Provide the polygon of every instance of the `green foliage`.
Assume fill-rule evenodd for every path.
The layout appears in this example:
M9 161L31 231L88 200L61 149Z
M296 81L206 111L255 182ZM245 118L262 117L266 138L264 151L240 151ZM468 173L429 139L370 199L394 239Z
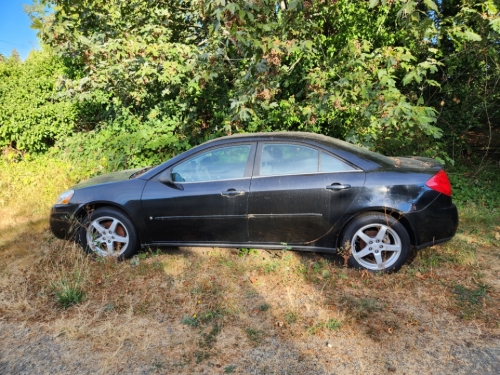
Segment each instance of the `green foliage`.
M200 323L199 319L198 319L194 316L184 316L182 319L182 323L191 327L197 327Z
M57 79L64 71L64 67L60 59L46 49L41 52L33 51L24 63L14 57L4 60L0 60L0 148L8 146L27 152L37 153L47 151L56 141L71 135L76 122L77 107L72 101L57 99Z
M256 255L258 254L257 250L250 248L240 248L238 251L238 257L245 257L251 255L251 254Z
M500 189L497 188L500 186L500 169L498 164L485 163L480 171L471 167L461 166L450 170L449 176L453 191L453 199L459 208L463 208L468 206L473 205L490 209L498 209L500 206Z
M45 47L44 52L32 54L24 64L14 58L0 60L0 147L9 145L25 152L44 152L53 146L61 155L84 160L94 169L101 167L107 170L156 164L205 140L227 134L258 131L299 130L327 134L392 155L418 154L450 161L459 157L465 146L465 135L474 126L497 127L500 122L500 84L499 43L500 17L494 0L474 0L437 2L432 0L308 1L275 2L200 0L180 3L176 0L132 0L127 2L46 0L37 0L27 9Z

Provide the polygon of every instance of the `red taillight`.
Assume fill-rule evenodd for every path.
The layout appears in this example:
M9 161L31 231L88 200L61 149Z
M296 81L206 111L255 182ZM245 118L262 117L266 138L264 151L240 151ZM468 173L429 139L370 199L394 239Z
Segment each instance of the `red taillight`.
M430 188L448 196L452 196L452 190L450 182L448 177L445 171L441 170L437 173L427 181L426 185Z

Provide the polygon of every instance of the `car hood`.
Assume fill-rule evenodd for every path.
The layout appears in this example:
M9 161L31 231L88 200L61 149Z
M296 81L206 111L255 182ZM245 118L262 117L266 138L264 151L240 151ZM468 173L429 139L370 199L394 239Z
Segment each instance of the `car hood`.
M73 189L78 189L90 186L106 183L119 181L126 180L139 176L141 171L147 170L147 168L134 168L136 169L131 169L114 172L102 175L85 180L73 186Z

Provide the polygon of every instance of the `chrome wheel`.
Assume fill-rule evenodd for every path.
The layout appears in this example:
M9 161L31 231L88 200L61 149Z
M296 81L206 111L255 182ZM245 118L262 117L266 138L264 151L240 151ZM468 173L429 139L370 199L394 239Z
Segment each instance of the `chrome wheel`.
M372 271L385 270L390 268L397 262L401 255L403 246L400 238L396 231L390 227L384 224L370 224L362 227L355 232L350 243L351 247L352 255L358 264L367 269Z
M86 238L87 246L94 252L102 256L119 256L126 252L128 248L130 240L130 234L125 224L116 218L111 216L102 216L90 221L86 230Z

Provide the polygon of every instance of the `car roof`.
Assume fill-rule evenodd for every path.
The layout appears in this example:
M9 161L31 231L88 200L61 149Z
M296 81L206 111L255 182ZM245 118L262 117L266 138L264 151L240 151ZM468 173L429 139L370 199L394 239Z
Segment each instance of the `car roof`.
M395 161L391 158L345 141L320 134L305 132L291 132L284 131L280 132L265 132L242 134L237 134L218 138L203 144L221 141L223 144L225 140L233 140L240 139L246 141L277 141L281 140L292 141L307 141L330 148L336 151L335 153L347 160L361 167L366 170L375 169L379 167L395 167Z
M240 138L246 140L263 140L263 139L272 141L277 139L296 140L307 140L314 141L320 143L325 143L325 145L329 145L334 144L339 146L337 147L342 147L350 144L346 142L320 134L315 133L292 131L291 132L285 131L281 131L279 132L273 132L241 133L220 137L210 141L206 142L206 143L218 141L239 139Z

